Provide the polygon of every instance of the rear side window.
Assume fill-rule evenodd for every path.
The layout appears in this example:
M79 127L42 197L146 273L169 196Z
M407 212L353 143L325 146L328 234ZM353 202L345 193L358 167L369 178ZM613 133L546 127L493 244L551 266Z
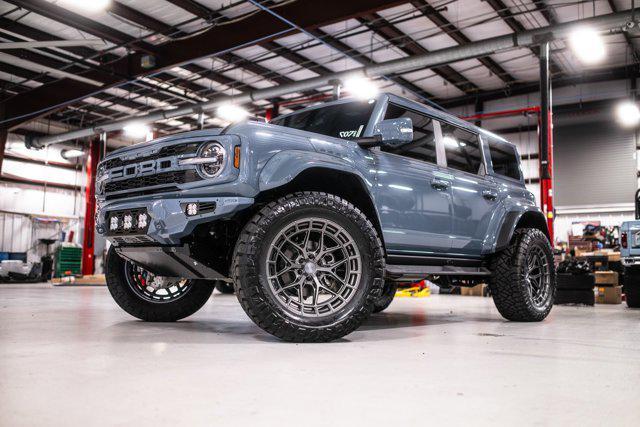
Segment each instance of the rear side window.
M515 179L521 179L521 175L516 148L510 145L502 143L493 139L489 139L489 150L494 172L497 174Z
M447 167L474 174L479 174L482 164L482 153L478 136L475 134L447 123L442 123L442 134L447 163Z
M398 148L382 148L383 151L389 152L422 161L437 164L437 160L435 136L433 120L428 116L394 104L389 104L384 119L411 118L413 125L413 142Z

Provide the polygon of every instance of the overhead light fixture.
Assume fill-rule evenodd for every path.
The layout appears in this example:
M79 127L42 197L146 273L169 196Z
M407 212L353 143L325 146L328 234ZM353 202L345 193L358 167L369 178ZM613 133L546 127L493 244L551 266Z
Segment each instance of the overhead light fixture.
M576 57L586 64L594 64L601 61L605 58L605 46L602 36L595 30L588 28L579 28L572 32L569 37L569 43Z
M346 80L344 84L344 89L351 95L357 98L364 100L368 100L376 96L379 91L377 86L369 79L362 77L353 77Z
M106 10L111 4L111 0L62 0L61 3L89 12L94 13Z
M85 152L81 150L75 149L62 149L60 153L61 157L66 160L77 158L85 155Z
M131 123L123 128L124 134L132 138L142 138L147 136L150 132L150 128L146 125L142 123Z
M449 135L445 135L443 138L443 142L445 146L451 147L454 148L458 148L459 146L458 141L453 137Z
M636 103L631 101L625 101L617 106L616 111L617 119L620 124L625 127L634 127L640 125L640 109Z
M249 112L247 110L240 106L232 104L227 104L219 107L216 112L217 117L223 120L230 122L237 122L241 121L245 119L249 116Z

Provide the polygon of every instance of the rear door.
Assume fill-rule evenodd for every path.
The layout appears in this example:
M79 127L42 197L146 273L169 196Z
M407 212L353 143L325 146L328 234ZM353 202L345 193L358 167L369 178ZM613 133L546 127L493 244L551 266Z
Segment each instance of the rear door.
M436 137L439 133L439 123L428 115L396 104L389 103L384 119L407 117L413 120L414 139L412 143L395 149L386 148L371 151L376 157L378 176L376 198L385 242L388 252L403 255L437 255L449 252L452 210L451 183L449 176L439 172Z
M442 139L446 162L446 171L450 174L452 201L453 202L451 253L468 256L479 256L482 252L483 246L491 221L499 201L499 195L496 182L486 174L486 163L482 146L482 141L478 134L449 123L441 123Z

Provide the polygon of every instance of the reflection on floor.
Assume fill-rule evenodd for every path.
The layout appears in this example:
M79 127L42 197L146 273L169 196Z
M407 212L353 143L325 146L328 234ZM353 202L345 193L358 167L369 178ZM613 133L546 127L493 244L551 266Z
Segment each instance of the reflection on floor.
M49 285L0 285L0 425L216 425L302 425L306 426L353 425L499 424L594 424L637 425L640 414L640 311L621 306L555 307L547 321L535 324L504 322L489 298L436 295L422 299L398 298L386 312L373 316L361 329L337 343L300 345L279 342L252 325L233 297L216 293L202 311L185 321L172 324L152 324L135 321L115 305L104 287L54 288Z

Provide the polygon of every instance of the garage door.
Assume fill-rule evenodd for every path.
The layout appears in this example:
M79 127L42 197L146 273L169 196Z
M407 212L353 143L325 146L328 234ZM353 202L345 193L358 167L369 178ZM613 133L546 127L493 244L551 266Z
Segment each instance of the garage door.
M633 202L637 184L634 134L615 125L603 123L594 123L593 125L565 126L556 128L554 133L555 191L555 204L557 208L576 206L604 205Z

